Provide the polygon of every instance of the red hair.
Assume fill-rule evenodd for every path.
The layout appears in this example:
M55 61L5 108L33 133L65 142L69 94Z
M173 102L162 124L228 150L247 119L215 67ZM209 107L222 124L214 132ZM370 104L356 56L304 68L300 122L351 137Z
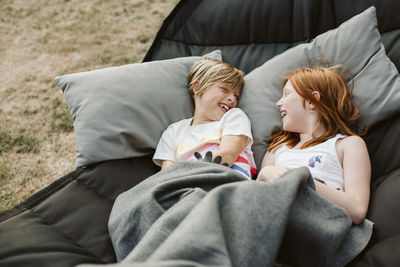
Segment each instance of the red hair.
M305 148L313 146L323 142L333 137L339 133L346 135L357 135L350 127L356 120L359 114L358 107L352 101L352 88L348 90L345 79L335 70L341 66L334 66L332 67L318 67L297 69L284 78L283 87L289 80L294 89L303 99L303 107L307 101L313 103L317 112L321 115L319 120L313 132L313 136L316 129L321 124L327 129L325 133L306 142L299 148ZM286 143L289 147L293 147L301 140L298 133L281 130L272 134L268 139L270 143L268 151L275 149ZM313 96L313 92L318 92L321 98L318 100Z

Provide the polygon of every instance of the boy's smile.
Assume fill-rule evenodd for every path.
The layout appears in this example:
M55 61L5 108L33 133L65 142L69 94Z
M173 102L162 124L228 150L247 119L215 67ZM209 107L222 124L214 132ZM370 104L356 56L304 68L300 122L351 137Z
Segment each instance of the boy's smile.
M220 103L219 106L224 112L226 112L230 110L231 108L231 106L223 103Z
M195 95L195 113L193 119L192 125L201 124L221 120L222 116L231 109L236 107L240 93L239 88L231 89L231 86L226 84L217 83L209 88L201 95Z

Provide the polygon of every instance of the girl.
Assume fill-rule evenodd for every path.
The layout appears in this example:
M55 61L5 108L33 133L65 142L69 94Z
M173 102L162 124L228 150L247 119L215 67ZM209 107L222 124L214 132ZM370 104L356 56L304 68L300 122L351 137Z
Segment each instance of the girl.
M193 65L188 76L188 85L192 106L194 110L194 116L171 124L163 133L157 146L153 161L163 169L178 161L196 160L199 156L205 157L205 151L212 151L212 157L227 164L231 168L238 171L250 179L255 172L255 164L251 150L252 138L250 121L244 112L236 107L244 84L243 73L229 64L211 59L203 59Z
M341 75L334 71L335 67L300 68L289 74L284 80L283 95L276 104L280 111L284 130L272 135L268 140L270 145L262 163L262 168L257 178L258 181L272 181L278 178L289 169L301 166L307 166L314 178L317 192L321 195L335 204L344 208L350 215L354 224L359 224L366 217L370 192L370 182L371 170L369 157L365 142L349 128L349 124L353 123L358 115L358 108L351 102L352 94L348 89L345 80Z

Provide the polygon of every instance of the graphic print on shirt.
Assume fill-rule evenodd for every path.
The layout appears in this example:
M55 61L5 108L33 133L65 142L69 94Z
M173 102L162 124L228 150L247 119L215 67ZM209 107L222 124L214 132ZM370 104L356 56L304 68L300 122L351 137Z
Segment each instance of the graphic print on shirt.
M208 136L202 138L193 143L185 143L183 142L177 146L176 151L177 158L180 160L186 161L195 159L193 154L194 152L198 152L202 155L204 156L205 152L210 151L214 151L218 150L222 137L222 129L218 129L218 130Z
M200 153L203 157L207 151L212 151L210 152L218 151L222 138L222 129L219 129L208 136L206 136L201 138L195 142L191 142L187 143L183 141L177 146L176 151L176 158L180 161L184 161L197 160L194 156L194 152ZM233 164L231 168L245 175L250 180L256 173L255 164L249 162L248 158L252 156L252 152L245 149L239 156Z
M313 156L313 157L309 159L308 164L308 166L313 168L316 167L317 162L318 163L322 163L321 160L324 157L321 155L316 155L318 156Z

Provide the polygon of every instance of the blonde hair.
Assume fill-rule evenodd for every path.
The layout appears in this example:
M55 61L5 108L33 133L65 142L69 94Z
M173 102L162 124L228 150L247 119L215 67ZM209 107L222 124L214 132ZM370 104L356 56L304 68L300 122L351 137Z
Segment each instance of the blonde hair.
M351 125L354 124L359 114L359 109L352 101L353 78L351 77L352 85L350 89L347 86L345 79L335 70L344 69L351 75L350 71L342 65L335 65L337 66L327 67L322 66L310 68L303 68L295 70L285 77L282 84L284 86L289 80L294 89L303 99L304 108L306 101L314 104L317 112L321 115L314 130L313 135L318 126L322 124L327 129L325 133L303 144L300 148L307 148L323 142L333 137L339 133L346 135L357 135L351 128ZM268 140L270 144L268 151L278 148L286 143L290 147L294 147L300 140L298 133L289 132L282 130L273 134ZM313 92L318 92L320 95L320 100L314 99Z
M206 58L198 61L194 63L189 72L188 77L188 87L191 99L192 108L195 109L194 94L194 87L196 87L196 92L201 96L207 90L212 86L219 83L230 85L230 90L237 88L241 91L244 84L243 72L239 70L231 65L227 63L211 59Z

